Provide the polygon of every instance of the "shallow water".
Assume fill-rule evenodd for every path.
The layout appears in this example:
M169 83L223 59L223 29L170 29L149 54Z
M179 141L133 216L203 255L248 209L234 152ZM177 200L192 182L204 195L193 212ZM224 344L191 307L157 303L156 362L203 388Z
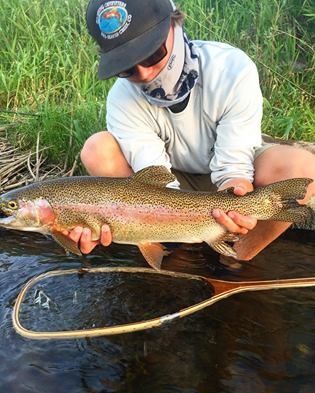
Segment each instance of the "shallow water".
M224 392L313 393L315 385L315 288L304 288L239 294L191 316L157 329L123 335L89 339L41 341L30 340L17 335L13 329L11 319L13 304L22 287L31 277L50 270L75 268L85 266L146 266L136 247L113 245L107 249L99 249L87 257L65 256L59 246L39 235L0 230L0 392L17 393L55 393L164 392L201 393ZM38 288L51 299L49 311L34 301L36 288L31 289L21 316L28 328L43 329L90 327L149 318L185 307L210 296L209 288L201 283L164 278L144 279L138 276L115 275L80 279L76 276L51 278ZM231 280L289 278L315 276L315 245L314 232L300 231L289 231L250 263L245 264L240 270L231 270L218 263L217 257L207 246L178 249L165 261L163 268Z

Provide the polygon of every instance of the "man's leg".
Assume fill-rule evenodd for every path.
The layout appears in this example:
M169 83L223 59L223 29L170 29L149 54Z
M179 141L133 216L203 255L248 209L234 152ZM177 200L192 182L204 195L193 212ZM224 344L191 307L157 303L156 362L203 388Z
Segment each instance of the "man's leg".
M315 155L305 150L283 145L275 145L262 153L255 161L255 178L254 183L255 187L267 185L278 181L296 177L306 177L315 179ZM239 242L235 243L234 247L240 260L250 260L269 244L284 232L292 224L283 222L264 221L260 221L254 229L249 232L249 234L241 238ZM311 195L315 195L315 181L309 185L306 197L300 202L305 203L310 199Z
M107 131L101 131L90 136L85 143L81 152L81 160L87 171L90 175L95 176L122 177L129 177L133 172L125 158L115 138Z

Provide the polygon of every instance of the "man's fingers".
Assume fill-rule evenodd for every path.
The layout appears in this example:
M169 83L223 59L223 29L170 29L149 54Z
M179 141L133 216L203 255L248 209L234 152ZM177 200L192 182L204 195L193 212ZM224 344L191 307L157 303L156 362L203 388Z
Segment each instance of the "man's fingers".
M91 252L96 246L99 242L97 241L92 241L91 236L91 230L88 228L84 228L82 231L81 237L80 240L80 249L83 254L87 254Z
M92 236L90 228L83 228L79 226L70 231L64 230L63 229L62 233L67 236L76 243L78 244L80 249L83 254L87 254L91 252L95 248L97 244L101 243L104 247L110 245L112 241L112 237L109 225L103 225L102 229L101 234L100 240L94 241L92 240Z
M79 227L75 227L72 231L69 232L68 237L76 243L78 243L82 234L83 230L83 228L78 226Z
M245 228L243 228L236 224L229 216L219 209L214 209L212 213L217 222L226 228L228 232L242 234L247 234L248 230Z
M244 196L247 192L248 191L244 188L246 187L240 186L235 186L233 190L234 194L238 196Z
M103 246L109 246L111 244L112 240L112 236L110 228L107 224L105 224L102 226L101 237L100 241Z
M256 219L253 217L249 216L245 216L233 211L231 211L226 214L233 220L233 222L236 224L241 227L243 227L247 229L247 230L251 230L255 227L257 223L257 219Z

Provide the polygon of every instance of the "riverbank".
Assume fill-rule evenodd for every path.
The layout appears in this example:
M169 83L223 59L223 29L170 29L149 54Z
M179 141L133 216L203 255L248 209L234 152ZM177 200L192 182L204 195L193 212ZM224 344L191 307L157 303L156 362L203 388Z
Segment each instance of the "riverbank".
M60 165L70 171L74 164L84 140L95 131L106 128L105 115L106 94L114 81L97 81L97 50L86 31L84 18L87 0L66 0L62 2L35 0L31 2L24 0L0 1L0 38L2 45L0 71L0 126L11 125L8 135L10 143L22 149L35 151L39 140L40 148L45 148L44 155L51 165ZM189 36L193 38L227 42L244 50L256 63L259 71L264 99L264 109L263 132L280 138L310 141L315 141L315 50L313 45L315 34L315 18L311 0L298 1L294 0L254 0L244 0L238 3L227 0L182 0L177 2L187 14L186 26ZM81 169L78 164L76 170L79 174Z

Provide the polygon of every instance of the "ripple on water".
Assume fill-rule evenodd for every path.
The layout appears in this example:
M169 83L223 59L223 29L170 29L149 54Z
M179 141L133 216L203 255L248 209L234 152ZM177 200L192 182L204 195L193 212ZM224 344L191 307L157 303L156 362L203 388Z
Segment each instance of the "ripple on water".
M13 302L24 283L34 276L49 270L85 266L123 265L146 266L136 247L114 245L106 249L99 249L85 258L67 257L59 246L39 235L0 231L1 242L0 261L0 391L12 393L89 392L181 392L190 393L229 392L312 393L315 385L315 332L314 317L315 303L314 288L294 289L237 295L189 317L161 328L127 335L78 340L52 341L35 341L22 338L13 331L11 317ZM207 289L165 280L142 280L134 276L130 279L97 277L91 281L75 277L62 281L46 282L43 289L58 304L65 306L66 316L62 311L53 322L57 328L62 323L69 324L76 320L87 325L120 322L120 318L141 317L145 312L149 316L193 303L208 295ZM178 248L165 263L165 268L234 280L281 278L314 275L315 240L313 234L302 231L290 231L251 262L243 264L242 269L231 271L218 263L218 258L206 247ZM29 304L24 311L29 323L44 324L47 310ZM73 292L77 290L77 308L73 309ZM68 298L69 306L63 305L63 298ZM75 318L67 319L72 312Z

